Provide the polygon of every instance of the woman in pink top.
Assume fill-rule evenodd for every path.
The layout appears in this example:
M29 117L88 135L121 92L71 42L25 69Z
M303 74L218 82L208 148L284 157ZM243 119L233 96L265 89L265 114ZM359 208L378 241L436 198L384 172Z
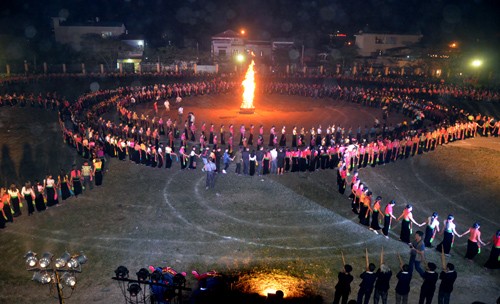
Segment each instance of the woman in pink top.
M476 255L480 252L480 245L484 246L488 245L481 240L481 233L479 229L480 228L480 224L476 221L471 228L459 236L461 237L465 235L470 233L470 238L469 236L467 247L467 251L465 257L471 261L473 260Z

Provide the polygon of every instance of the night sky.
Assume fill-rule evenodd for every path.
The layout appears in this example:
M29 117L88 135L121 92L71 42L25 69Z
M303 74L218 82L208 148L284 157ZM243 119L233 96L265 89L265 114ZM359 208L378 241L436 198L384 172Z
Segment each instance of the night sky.
M243 1L215 0L56 0L50 1L32 0L2 1L0 5L0 34L24 35L30 39L45 39L50 36L50 16L63 16L74 21L82 21L98 17L102 21L123 21L131 34L143 34L151 45L165 45L169 41L181 47L195 41L208 48L211 36L227 29L246 28L249 37L257 39L280 38L292 38L299 39L311 47L317 46L328 34L338 30L351 35L360 31L408 33L422 33L428 43L447 43L453 40L491 44L498 43L500 35L500 4L493 0L331 0L302 1L286 0L247 0Z

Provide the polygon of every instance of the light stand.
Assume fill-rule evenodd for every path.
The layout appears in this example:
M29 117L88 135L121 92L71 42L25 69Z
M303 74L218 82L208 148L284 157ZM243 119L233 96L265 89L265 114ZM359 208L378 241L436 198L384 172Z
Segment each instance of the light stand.
M88 259L81 251L80 254L72 255L67 252L63 253L60 258L56 259L52 268L51 266L54 255L49 252L45 252L40 259L37 258L37 254L31 251L28 251L25 256L26 264L26 270L34 272L32 280L42 284L43 285L49 284L49 293L53 294L54 285L57 292L57 297L60 304L64 304L64 299L70 298L77 284L76 274L82 272L81 265L86 263ZM64 288L65 286L71 288L71 292L68 297L63 294Z

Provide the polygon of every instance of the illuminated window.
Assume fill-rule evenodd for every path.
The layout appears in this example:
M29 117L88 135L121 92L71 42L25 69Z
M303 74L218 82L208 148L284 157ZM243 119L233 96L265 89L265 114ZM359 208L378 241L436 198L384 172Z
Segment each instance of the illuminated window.
M103 38L107 38L113 36L113 33L111 32L101 32L102 39Z

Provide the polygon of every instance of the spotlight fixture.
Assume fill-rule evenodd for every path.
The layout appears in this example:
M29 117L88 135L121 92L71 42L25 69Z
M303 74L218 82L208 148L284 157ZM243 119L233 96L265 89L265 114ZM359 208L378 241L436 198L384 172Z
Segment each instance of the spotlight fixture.
M68 267L73 268L77 268L82 265L86 263L88 260L88 259L81 251L80 255L76 256L74 256L70 259L68 263Z
M42 284L47 284L51 282L52 280L50 274L46 272L42 272L38 271L33 274L32 280L38 282Z
M125 266L120 266L115 270L115 274L117 278L122 278L120 279L127 278L128 278L129 271L128 270Z
M131 297L136 297L141 291L142 290L139 284L137 283L129 283L127 291L128 291Z
M56 268L60 268L64 267L68 263L71 258L71 257L70 253L66 252L65 251L61 257L56 259L55 262L55 266Z
M61 276L60 281L61 281L67 286L73 288L75 287L76 283L76 277L72 274L68 272L66 272Z
M36 258L36 253L32 252L33 251L28 251L25 256L26 261L26 265L30 267L30 268L35 267L38 261L37 256Z
M142 282L143 281L148 281L150 275L149 271L145 268L141 268L136 274L137 276L137 280Z
M47 268L50 264L53 256L54 255L49 252L45 252L42 256L39 261L39 266L44 269L45 268Z
M59 303L64 303L64 299L71 297L72 292L65 297L64 290L67 286L73 291L76 287L77 282L75 274L83 272L81 265L86 263L88 259L83 252L73 255L66 251L59 257L55 259L53 254L49 252L45 252L41 257L37 259L37 254L29 250L24 256L27 267L26 268L27 271L33 272L32 280L39 283L49 286L51 296L56 289ZM51 262L54 262L52 267Z

